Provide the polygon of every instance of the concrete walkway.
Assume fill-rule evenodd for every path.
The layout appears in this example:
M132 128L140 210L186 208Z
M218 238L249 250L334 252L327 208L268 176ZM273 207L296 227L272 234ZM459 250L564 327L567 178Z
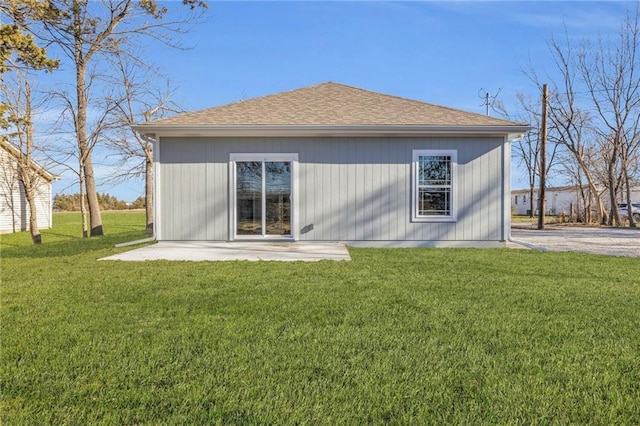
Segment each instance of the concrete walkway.
M338 243L326 243L318 244L314 243L246 242L238 242L220 243L195 241L191 242L163 242L158 243L104 258L99 260L143 261L150 260L199 261L231 261L236 260L261 261L317 261L324 260L347 261L351 260L349 253L344 244Z
M524 243L532 248L537 248L550 251L566 251L619 256L640 257L640 229L622 228L600 228L564 226L560 227L548 227L544 230L522 229L512 229L512 239Z

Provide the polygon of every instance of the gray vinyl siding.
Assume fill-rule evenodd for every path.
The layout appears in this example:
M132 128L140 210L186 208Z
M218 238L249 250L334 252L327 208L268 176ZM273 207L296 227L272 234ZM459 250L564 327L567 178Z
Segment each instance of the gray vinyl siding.
M165 240L200 240L227 241L233 237L229 234L229 158L231 153L295 153L299 154L298 173L298 229L314 227L309 231L298 235L302 241L502 241L503 199L503 138L409 138L162 138L159 142L159 238ZM412 186L411 169L412 151L416 149L457 149L458 163L456 190L458 215L456 222L411 222Z

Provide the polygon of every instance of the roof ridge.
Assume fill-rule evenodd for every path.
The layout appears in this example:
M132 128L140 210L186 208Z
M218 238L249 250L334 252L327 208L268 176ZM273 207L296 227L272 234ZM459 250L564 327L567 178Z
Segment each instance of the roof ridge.
M380 95L405 101L417 103L423 105L427 105L438 108L444 109L450 111L463 112L474 115L480 117L489 117L496 120L501 120L507 122L512 122L506 119L493 117L470 111L446 106L423 101L417 99L409 98L401 96L378 92L349 85L340 83L330 82L322 83L325 84L332 83L336 85L347 87L369 93L371 94Z
M153 121L147 124L169 125L173 124L248 125L286 124L291 125L387 125L393 124L407 126L416 125L439 125L452 126L459 125L502 126L527 125L502 118L498 118L391 94L383 93L332 81L320 83L276 93L268 94L202 109L182 113Z

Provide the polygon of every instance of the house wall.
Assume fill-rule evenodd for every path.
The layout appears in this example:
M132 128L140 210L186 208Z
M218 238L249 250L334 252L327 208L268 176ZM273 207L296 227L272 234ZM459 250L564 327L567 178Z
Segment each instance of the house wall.
M27 202L22 184L18 181L15 160L5 151L0 148L0 163L2 166L0 173L0 232L4 233L9 232L26 231L29 227L30 210ZM51 183L40 177L37 185L36 198L37 221L39 229L47 229L51 228Z
M162 137L157 148L158 238L164 240L229 240L229 158L231 153L299 153L298 174L298 228L307 231L298 235L301 241L366 241L392 244L404 241L415 242L504 241L507 237L503 232L504 200L509 201L503 187L503 138L214 138L168 138ZM413 149L458 149L457 200L457 222L411 222L411 162Z

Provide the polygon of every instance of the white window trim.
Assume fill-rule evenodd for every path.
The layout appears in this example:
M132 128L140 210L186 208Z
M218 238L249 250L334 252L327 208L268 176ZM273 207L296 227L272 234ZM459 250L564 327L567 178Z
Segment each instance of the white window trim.
M457 184L457 150L445 150L421 149L412 151L412 164L411 168L412 176L411 188L412 194L411 218L412 222L453 222L457 221L457 208L458 204L457 195L458 191ZM418 215L418 170L417 163L419 156L447 156L451 157L451 215L438 215L424 216Z
M281 240L292 240L296 241L299 239L298 220L298 153L230 153L229 170L229 181L232 183L229 186L229 198L230 202L229 211L229 240L266 240L270 239ZM291 174L292 195L291 206L292 210L291 225L291 230L292 234L288 236L272 235L274 236L246 235L236 235L237 224L236 209L236 161L284 161L291 162L292 167Z

